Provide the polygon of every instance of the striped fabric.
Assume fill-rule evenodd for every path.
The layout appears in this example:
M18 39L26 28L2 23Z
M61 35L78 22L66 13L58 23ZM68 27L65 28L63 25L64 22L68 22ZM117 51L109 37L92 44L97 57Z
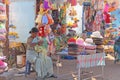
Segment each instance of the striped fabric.
M105 64L105 53L95 53L97 54L87 55L79 55L77 58L77 64L79 68L86 68L98 66L104 66Z

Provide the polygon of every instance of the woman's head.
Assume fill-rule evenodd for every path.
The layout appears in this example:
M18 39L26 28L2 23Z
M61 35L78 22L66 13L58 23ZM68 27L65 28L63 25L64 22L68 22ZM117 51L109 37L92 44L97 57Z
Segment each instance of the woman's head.
M34 27L30 30L29 34L30 33L32 37L36 37L38 34L39 30L35 27Z

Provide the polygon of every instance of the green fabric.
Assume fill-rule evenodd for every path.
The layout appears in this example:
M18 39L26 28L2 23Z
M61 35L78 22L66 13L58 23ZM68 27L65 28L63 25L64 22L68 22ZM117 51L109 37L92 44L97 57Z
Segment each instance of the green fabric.
M55 44L57 52L59 49L60 51L61 43L61 38L59 37L55 37Z
M44 36L43 38L43 45L42 45L46 50L48 47L48 42L46 38Z

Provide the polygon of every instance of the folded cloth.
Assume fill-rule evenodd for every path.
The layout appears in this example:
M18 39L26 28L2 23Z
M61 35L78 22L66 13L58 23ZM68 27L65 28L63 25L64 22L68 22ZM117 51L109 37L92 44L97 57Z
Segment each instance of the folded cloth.
M6 63L1 60L0 61L0 69L5 69L7 67L7 63Z

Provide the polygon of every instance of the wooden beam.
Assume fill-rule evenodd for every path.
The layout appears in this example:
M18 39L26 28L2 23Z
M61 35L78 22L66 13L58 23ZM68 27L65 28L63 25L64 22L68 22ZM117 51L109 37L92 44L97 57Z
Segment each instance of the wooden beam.
M8 60L9 52L9 41L8 37L9 31L9 6L10 5L6 4L6 17L7 15L6 28L7 31L6 36L6 40L5 45L4 54L7 58Z

